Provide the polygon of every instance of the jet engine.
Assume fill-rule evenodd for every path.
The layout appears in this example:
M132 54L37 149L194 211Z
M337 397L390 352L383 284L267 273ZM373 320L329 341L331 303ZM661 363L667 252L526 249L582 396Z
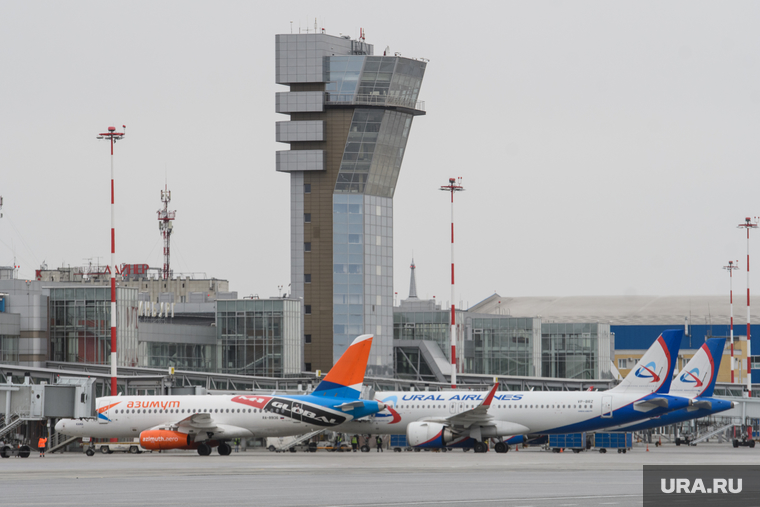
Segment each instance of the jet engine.
M140 445L144 448L150 450L162 450L188 448L192 445L188 438L188 434L166 430L145 430L140 435Z
M409 446L424 448L442 448L447 446L457 438L449 427L439 423L427 422L411 422L407 428L407 442Z

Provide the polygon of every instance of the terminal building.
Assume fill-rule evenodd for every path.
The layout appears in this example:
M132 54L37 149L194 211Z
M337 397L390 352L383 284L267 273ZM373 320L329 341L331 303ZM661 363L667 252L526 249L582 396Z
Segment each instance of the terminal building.
M277 35L275 39L276 83L290 88L276 94L276 112L287 115L290 119L276 123L276 141L289 144L289 149L276 152L276 170L290 175L291 231L291 288L293 297L304 299L304 366L307 371L328 370L356 336L367 333L375 335L367 374L393 376L393 198L413 119L425 113L419 94L427 62L384 53L375 57L373 46L364 41L318 33Z
M514 316L490 306L488 299L466 310L456 310L457 330L458 370L461 374L520 377L538 377L581 380L614 378L611 358L614 354L614 337L607 322L596 321L549 323L538 314ZM395 368L397 377L419 380L427 379L443 382L450 370L450 310L444 309L434 300L420 300L416 293L415 264L412 260L409 297L394 309Z
M495 294L476 305L470 310L493 314L508 314L512 316L541 316L542 326L576 325L580 323L604 323L609 326L614 342L613 365L623 377L630 371L663 330L678 328L685 330L676 368L680 369L709 338L722 338L727 340L717 382L730 382L730 306L728 296L582 296L560 297L505 297ZM735 374L737 383L747 382L745 377L748 351L746 335L746 319L734 318L734 334ZM758 354L751 353L753 369L760 366L760 344L755 343ZM735 315L743 313L746 307L737 301L734 310ZM760 315L752 315L751 327L760 325Z
M226 291L228 281L187 279L161 280L119 275L116 290L117 310L118 366L155 368L269 377L297 376L302 372L301 301L287 298L257 299L237 299L237 294ZM72 363L96 365L110 365L111 330L110 325L110 291L107 278L99 279L50 275L50 281L16 279L11 275L0 278L0 363L42 368L54 363L64 366ZM185 290L204 286L209 291L200 293ZM212 291L210 285L225 289ZM184 298L185 302L173 303Z

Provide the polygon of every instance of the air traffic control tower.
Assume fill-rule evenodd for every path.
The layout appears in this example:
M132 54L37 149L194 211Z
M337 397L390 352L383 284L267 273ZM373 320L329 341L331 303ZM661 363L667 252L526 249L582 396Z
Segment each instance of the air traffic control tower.
M367 375L392 376L393 370L393 198L413 118L426 113L418 97L426 66L424 61L394 56L373 56L373 46L362 40L311 33L276 35L276 82L290 88L276 94L276 112L289 115L289 121L276 122L276 141L290 144L290 149L276 152L276 170L291 175L291 297L304 299L304 359L306 370L327 372L356 336L367 333L375 336L367 371Z

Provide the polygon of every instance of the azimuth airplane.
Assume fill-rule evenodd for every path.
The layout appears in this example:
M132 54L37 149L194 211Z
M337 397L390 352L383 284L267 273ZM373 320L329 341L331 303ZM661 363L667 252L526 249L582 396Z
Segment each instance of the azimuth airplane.
M386 408L382 402L359 399L372 341L372 334L357 337L313 392L308 395L268 395L168 396L110 396L96 399L97 420L62 419L55 426L56 431L73 436L105 438L140 438L140 445L149 450L178 449L196 449L200 455L210 455L212 447L217 446L219 455L229 455L232 449L227 441L237 438L299 435L318 429L330 428L345 422L371 415Z
M496 452L507 452L509 448L503 438L517 435L567 433L597 430L653 417L690 406L693 402L687 398L668 395L675 363L683 334L682 330L669 330L663 332L621 384L608 391L562 391L496 392L498 384L488 393L468 393L457 391L423 393L405 392L383 392L380 399L386 406L386 410L367 421L351 421L340 426L339 430L354 433L406 434L408 445L424 448L460 447L474 447L476 452L486 452L485 437L499 440L495 447Z

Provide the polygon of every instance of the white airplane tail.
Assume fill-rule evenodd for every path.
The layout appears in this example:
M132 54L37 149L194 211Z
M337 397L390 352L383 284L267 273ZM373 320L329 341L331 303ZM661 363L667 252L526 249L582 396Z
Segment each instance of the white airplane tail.
M683 330L665 330L657 339L644 355L633 370L628 374L621 384L611 390L618 392L667 393L670 389L675 362L680 346L683 334Z
M725 344L725 339L714 338L706 341L674 379L671 386L670 394L690 398L701 396L712 396Z

